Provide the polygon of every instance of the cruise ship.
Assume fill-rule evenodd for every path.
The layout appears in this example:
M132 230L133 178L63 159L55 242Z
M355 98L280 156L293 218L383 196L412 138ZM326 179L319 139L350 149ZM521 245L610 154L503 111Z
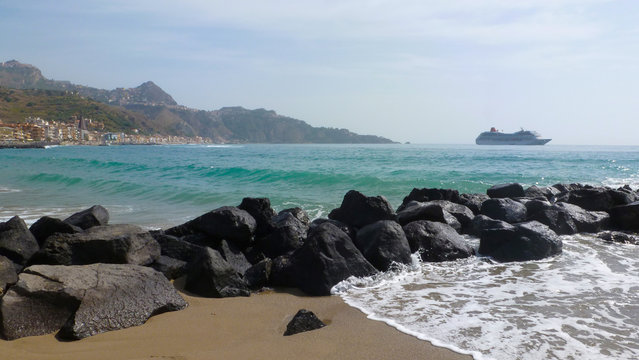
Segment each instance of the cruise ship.
M479 145L543 145L552 140L550 139L545 139L541 138L541 135L533 131L525 130L523 129L514 133L503 133L499 131L493 126L490 131L482 132L476 139L476 144Z

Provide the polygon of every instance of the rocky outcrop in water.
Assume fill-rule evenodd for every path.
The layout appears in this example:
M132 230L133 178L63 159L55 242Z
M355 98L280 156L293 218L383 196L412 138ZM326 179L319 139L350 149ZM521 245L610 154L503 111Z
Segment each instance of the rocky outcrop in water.
M477 255L504 262L537 260L560 255L563 247L561 235L592 233L591 238L612 243L639 244L639 204L637 192L626 187L617 189L570 184L524 188L517 184L503 184L489 189L488 194L460 194L452 189L414 189L395 212L383 196L368 196L353 190L345 195L340 207L330 212L329 219L315 219L311 222L303 209L293 208L275 212L267 198L245 198L239 206L221 207L167 230L148 231L133 225L108 225L108 213L102 206L95 206L62 220L44 217L29 227L17 216L0 225L0 334L6 339L55 332L63 339L77 339L101 332L140 324L157 312L181 309L185 304L167 280L181 278L186 290L200 296L213 297L249 296L251 291L270 286L296 287L310 295L328 295L336 284L351 277L366 277L412 261L411 253L418 253L423 262L453 261Z

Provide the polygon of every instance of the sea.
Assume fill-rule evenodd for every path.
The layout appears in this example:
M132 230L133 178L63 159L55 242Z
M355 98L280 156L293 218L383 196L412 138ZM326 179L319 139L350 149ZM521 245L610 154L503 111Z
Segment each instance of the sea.
M605 146L503 146L398 144L384 145L248 145L56 146L43 149L0 149L0 222L19 214L29 225L44 215L63 218L97 203L109 209L112 223L134 223L154 230L180 224L220 206L239 204L244 197L268 197L275 211L300 206L313 218L326 217L333 208L339 207L345 193L353 188L369 196L384 195L395 208L413 188L450 188L465 193L484 193L493 184L517 182L525 186L572 183L639 188L639 147ZM443 263L424 263L415 256L413 263L370 278L350 278L335 286L333 293L375 320L382 321L406 333L481 360L544 359L639 359L639 246L604 242L589 234L563 236L563 254L539 261L500 263L483 256ZM477 246L479 239L467 237L467 241Z

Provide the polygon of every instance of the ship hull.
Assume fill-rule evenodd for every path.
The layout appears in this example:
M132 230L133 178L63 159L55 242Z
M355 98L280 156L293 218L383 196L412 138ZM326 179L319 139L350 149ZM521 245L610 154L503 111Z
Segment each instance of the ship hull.
M476 141L476 145L543 145L552 140L550 139L529 139L525 140L509 139L479 139L479 137Z

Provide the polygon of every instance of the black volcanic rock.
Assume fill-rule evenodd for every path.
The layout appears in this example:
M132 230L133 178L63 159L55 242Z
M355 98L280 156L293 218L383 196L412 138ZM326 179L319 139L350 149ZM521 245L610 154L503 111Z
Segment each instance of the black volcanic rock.
M303 243L307 236L308 226L302 222L290 212L283 212L272 218L271 225L272 231L266 236L259 240L258 245L268 257L274 258L278 256L292 251L302 246Z
M557 195L556 200L559 202L565 202L576 205L588 211L609 211L612 207L628 204L637 200L636 194L624 191L604 188L585 187L583 188L573 190Z
M265 258L251 267L246 270L244 274L244 279L248 287L252 289L258 289L263 287L269 284L271 277L273 262L273 260L269 258Z
M82 229L87 229L91 227L107 225L109 220L109 214L107 210L103 207L99 205L95 205L90 208L74 214L63 221L66 223L78 227Z
M548 200L552 199L552 198L560 193L560 191L553 187L540 187L533 185L525 190L525 196L531 198L544 198Z
M351 189L344 197L340 207L331 211L328 218L337 220L354 227L359 228L380 220L395 220L395 214L389 202L382 196L368 197L359 192Z
M489 199L488 195L484 194L461 194L459 203L467 207L476 215L480 214L481 205L485 200Z
M389 269L392 263L407 264L411 264L411 250L407 239L402 228L398 223L388 220L382 220L368 225L358 231L354 243L368 261L380 271L385 271Z
M270 200L267 198L251 198L247 197L242 199L242 201L238 208L246 211L256 220L256 225L255 236L263 236L267 234L272 230L270 225L271 219L277 214L271 207Z
M150 265L161 256L161 247L148 231L134 225L118 224L119 225L95 226L81 233L70 234L58 233L49 236L38 253L33 256L31 263L36 264L63 265L78 265L98 263L132 264L141 265Z
M294 216L300 221L304 224L308 226L310 223L310 219L306 211L298 207L294 207L296 208L291 208L285 209L279 212L278 215L282 215L284 213L290 213Z
M470 257L475 253L472 247L449 225L438 222L420 220L408 224L404 226L404 231L409 242L412 252L419 251L421 257L423 261L436 262L447 261Z
M425 220L441 222L449 225L458 231L462 228L461 223L440 204L432 202L416 202L414 201L407 204L402 210L397 213L397 220L401 225L405 225L411 222L419 220Z
M588 211L576 205L560 202L553 204L546 204L540 203L532 207L528 205L528 220L536 220L548 226L558 234L562 235L567 234L574 234L580 232L587 232L591 233L598 232L607 227L610 221L610 217L607 212L592 211Z
M13 262L9 259L5 257L0 255L0 299L6 291L8 286L17 282L18 277L17 272L18 272Z
M205 248L198 258L189 265L185 286L186 290L201 296L218 298L225 297L250 296L247 285L232 266L226 261L218 251L210 248Z
M508 198L492 198L483 202L480 211L480 213L494 219L501 220L512 223L522 222L526 220L527 212L526 206L521 203Z
M614 225L621 229L630 230L639 230L639 201L628 204L614 207L610 209L611 220Z
M397 210L397 212L401 211L406 205L412 201L423 202L438 200L444 200L449 201L455 203L460 203L461 200L459 192L457 190L447 189L425 188L417 189L419 188L413 188L410 194L404 198L402 203Z
M300 309L292 319L287 325L287 329L284 333L284 336L288 336L304 332L318 329L327 326L320 320L319 320L313 312L304 309Z
M44 216L34 223L29 229L36 239L40 247L46 239L51 235L55 233L77 233L82 231L82 229L78 227L65 222L59 219L46 216Z
M29 230L25 222L19 216L15 216L6 222L0 224L0 254L10 259L15 263L21 265L25 265L30 258L39 250L39 247L36 239Z
M555 232L545 225L535 221L528 222L517 224L511 227L502 228L486 229L482 230L480 240L480 246L478 252L483 255L491 256L496 260L502 262L537 260L556 255L562 253L562 242Z
M377 271L365 258L353 243L351 239L341 230L330 223L324 223L309 230L308 237L304 245L293 253L290 257L290 263L283 267L274 260L273 275L278 277L281 281L285 281L290 283L281 285L295 286L311 295L329 295L332 287L341 281L351 276L363 277L375 274Z
M487 190L487 195L491 198L511 198L524 197L525 193L523 187L518 183L510 183L506 184L501 184L495 185L491 187Z

